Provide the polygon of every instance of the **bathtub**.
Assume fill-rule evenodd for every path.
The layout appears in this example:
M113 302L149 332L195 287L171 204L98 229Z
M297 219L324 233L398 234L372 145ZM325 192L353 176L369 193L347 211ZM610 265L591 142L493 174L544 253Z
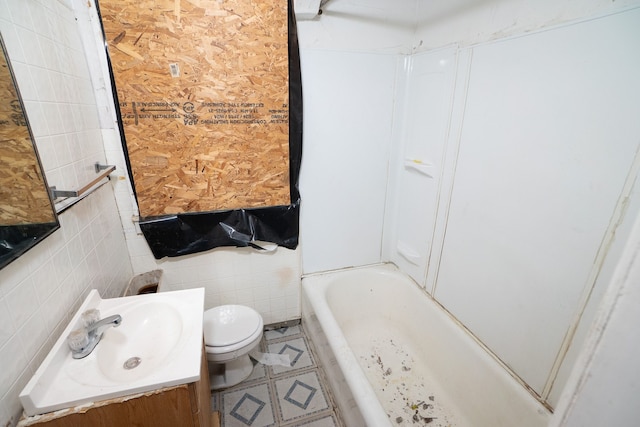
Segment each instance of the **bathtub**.
M390 264L305 276L302 281L302 313L303 323L327 376L342 418L348 427L369 426L427 425L431 427L467 426L480 427L542 427L548 424L551 413L487 351L444 310L420 289L413 281Z

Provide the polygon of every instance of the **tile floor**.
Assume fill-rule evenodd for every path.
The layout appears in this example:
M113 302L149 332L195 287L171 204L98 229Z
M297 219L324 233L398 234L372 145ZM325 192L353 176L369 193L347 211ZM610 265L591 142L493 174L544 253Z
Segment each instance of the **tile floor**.
M242 383L234 387L212 393L211 404L213 410L221 411L221 427L260 427L271 426L344 427L335 409L333 397L309 341L301 324L297 325L266 331L260 346L260 351L265 353L288 354L291 361L291 367L256 364L252 375Z

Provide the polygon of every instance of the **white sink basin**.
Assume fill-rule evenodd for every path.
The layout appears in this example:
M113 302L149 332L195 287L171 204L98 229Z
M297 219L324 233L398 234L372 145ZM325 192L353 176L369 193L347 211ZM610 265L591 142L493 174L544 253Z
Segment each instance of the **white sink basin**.
M183 330L183 322L179 312L169 304L156 302L148 302L119 313L127 319L127 323L111 330L104 336L95 350L98 365L103 375L113 381L120 382L130 382L144 377L158 370L180 341ZM133 358L137 358L139 363L135 368L125 369L125 363Z
M91 291L79 310L40 367L21 393L20 398L27 416L35 415L106 399L145 392L160 388L193 382L199 379L202 347L202 320L204 300L204 288L109 299L101 299L97 291ZM72 330L79 328L81 313L92 308L99 309L102 318L115 314L122 315L122 323L116 328L110 328L105 331L101 340L91 354L82 359L73 359L65 339Z

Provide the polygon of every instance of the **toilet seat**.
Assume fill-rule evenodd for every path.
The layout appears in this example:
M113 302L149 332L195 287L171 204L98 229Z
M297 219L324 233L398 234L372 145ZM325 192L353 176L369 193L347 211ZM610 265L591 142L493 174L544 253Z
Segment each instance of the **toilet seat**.
M233 352L246 346L262 336L263 323L260 315L254 310L248 307L239 305L223 305L205 311L203 320L204 338L207 353L212 353L223 354Z

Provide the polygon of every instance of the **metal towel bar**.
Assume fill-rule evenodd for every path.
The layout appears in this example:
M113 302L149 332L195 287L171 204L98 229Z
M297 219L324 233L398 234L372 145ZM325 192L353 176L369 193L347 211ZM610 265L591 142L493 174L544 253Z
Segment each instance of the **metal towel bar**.
M54 200L58 198L67 198L71 197L80 198L85 196L95 189L94 187L116 169L116 165L102 165L96 162L94 166L96 173L101 173L89 183L77 190L59 190L54 186L49 187L49 191L52 198Z

